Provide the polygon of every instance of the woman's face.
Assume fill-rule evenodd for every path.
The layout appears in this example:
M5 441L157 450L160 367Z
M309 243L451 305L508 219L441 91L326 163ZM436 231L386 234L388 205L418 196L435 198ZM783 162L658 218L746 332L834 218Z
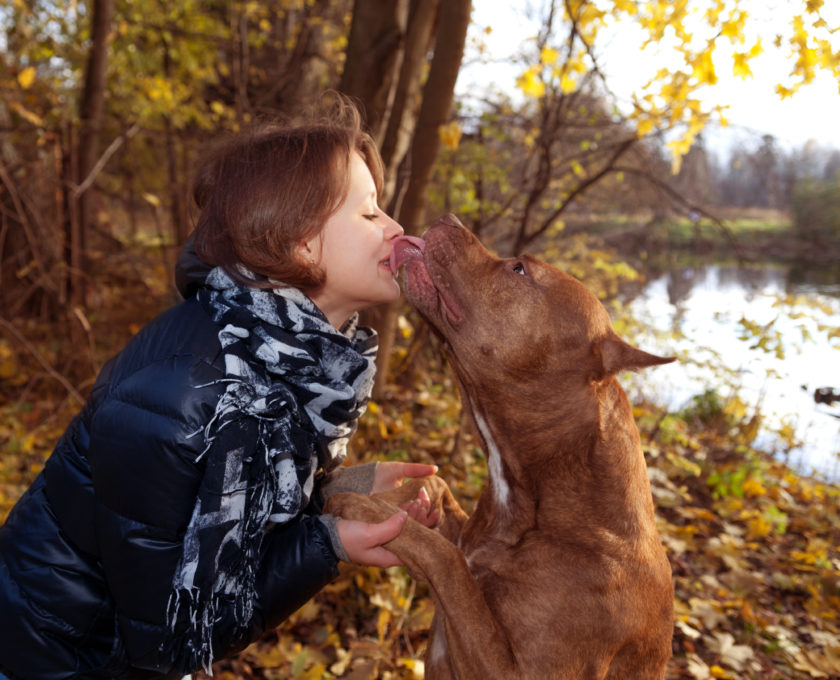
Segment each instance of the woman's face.
M403 235L403 228L380 209L377 203L376 187L370 171L360 154L353 152L349 166L349 190L346 198L339 208L327 221L319 234L301 246L301 256L318 264L326 273L325 283L317 289L305 291L327 317L333 326L339 327L356 311L377 304L394 300L400 295L399 286L391 271L389 260L395 237Z

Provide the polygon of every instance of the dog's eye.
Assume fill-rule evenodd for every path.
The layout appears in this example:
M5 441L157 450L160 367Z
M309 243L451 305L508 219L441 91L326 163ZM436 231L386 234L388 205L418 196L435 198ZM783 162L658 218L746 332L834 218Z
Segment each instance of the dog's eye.
M513 264L512 269L513 272L520 275L525 276L527 275L526 268L522 262L517 262Z

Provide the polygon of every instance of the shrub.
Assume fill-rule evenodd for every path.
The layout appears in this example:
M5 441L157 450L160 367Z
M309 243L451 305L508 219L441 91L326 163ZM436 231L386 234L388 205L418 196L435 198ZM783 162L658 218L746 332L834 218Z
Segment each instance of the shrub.
M826 244L840 240L840 176L832 180L823 180L812 178L799 180L794 188L791 205L794 228L803 239L813 243Z

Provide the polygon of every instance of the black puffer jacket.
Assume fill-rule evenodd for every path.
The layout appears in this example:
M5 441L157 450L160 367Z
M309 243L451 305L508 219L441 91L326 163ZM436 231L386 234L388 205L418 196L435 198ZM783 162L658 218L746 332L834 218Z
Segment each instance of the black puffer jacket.
M203 446L202 437L190 437L210 419L223 387L224 366L215 326L192 295L207 272L200 262L182 258L178 284L188 299L153 320L103 369L82 412L71 423L33 485L16 505L0 532L0 671L20 679L180 677L187 670L182 641L168 630L164 617L175 571L182 551L182 538L195 503L203 462L195 462ZM250 634L235 640L232 607L224 612L214 628L215 658L242 647L285 618L337 575L337 561L326 527L312 514L273 530L265 540Z

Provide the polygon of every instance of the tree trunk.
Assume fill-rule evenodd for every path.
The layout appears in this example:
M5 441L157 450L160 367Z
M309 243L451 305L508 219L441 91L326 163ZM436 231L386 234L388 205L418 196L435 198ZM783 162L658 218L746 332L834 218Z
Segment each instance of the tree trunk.
M385 167L385 188L380 199L384 205L392 202L397 182L397 171L409 147L416 124L424 68L432 37L439 4L438 0L413 0L410 13L399 77L380 145L380 149Z
M410 152L406 159L410 167L405 194L402 201L394 202L393 216L401 223L408 233L418 233L424 217L425 193L430 180L440 145L439 128L450 118L454 89L461 63L470 19L471 0L446 0L440 4L434 54L427 82L423 90L423 98ZM399 301L373 309L366 317L366 322L372 321L379 334L380 347L377 362L377 378L373 393L375 398L380 398L387 382L389 364L399 309Z
M108 46L114 11L115 0L92 0L92 41L85 72L83 95L80 104L80 117L81 125L75 175L72 179L76 186L81 185L92 171L96 162L102 130L108 61ZM85 253L90 217L90 194L88 190L83 190L76 195L71 195L70 202L75 204L71 210L70 241L70 261L72 300L77 303L84 299L83 276L85 269Z
M396 76L399 71L408 13L408 0L355 0L346 53L345 65L338 87L339 91L358 99L362 106L367 126L379 142L381 138L395 88Z
M423 222L426 199L425 193L431 178L435 162L440 146L439 129L449 118L454 97L454 89L461 63L470 19L471 0L447 0L441 3L435 42L435 49L427 82L423 90L423 98L409 155L406 160L410 165L406 189L401 201L396 205L395 216L408 233L418 233Z

